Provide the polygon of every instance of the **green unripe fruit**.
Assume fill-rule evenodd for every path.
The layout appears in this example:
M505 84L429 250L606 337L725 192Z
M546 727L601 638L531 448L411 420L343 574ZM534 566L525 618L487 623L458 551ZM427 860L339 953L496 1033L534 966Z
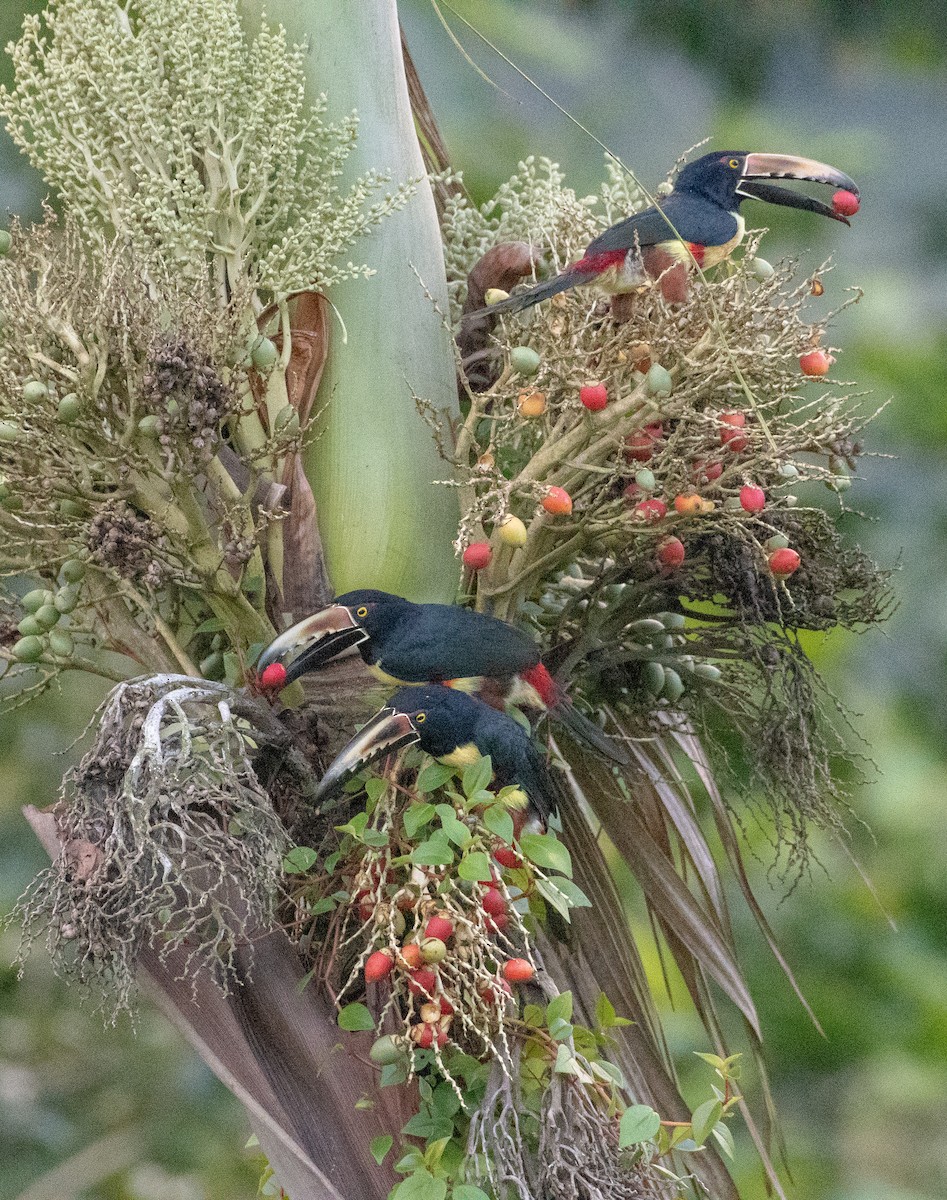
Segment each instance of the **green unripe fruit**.
M721 678L722 674L721 670L714 665L709 663L698 663L694 670L696 675L701 678L708 681L717 681Z
M40 402L46 399L49 394L46 384L41 381L34 380L30 380L23 385L22 392L23 401L31 404Z
M446 944L442 939L434 937L425 937L420 945L422 958L424 962L429 964L438 963L444 960L448 952Z
M650 469L644 468L636 472L634 479L636 484L644 491L652 492L655 488L656 482L654 474Z
M684 694L685 686L679 674L671 668L665 668L665 680L661 695L673 704Z
M0 420L0 441L11 443L17 441L21 434L21 429L19 425L10 421Z
M38 636L45 632L44 628L38 621L34 615L28 614L17 624L17 629L20 634L26 636Z
M372 1062L380 1066L397 1064L406 1058L405 1050L398 1043L392 1035L385 1035L374 1042L369 1052L369 1056Z
M764 546L767 551L770 551L787 548L790 544L789 539L785 534L775 534L765 541Z
M510 364L513 370L523 376L528 377L535 375L539 370L541 363L540 355L533 349L527 346L517 346L510 351Z
M57 408L57 420L62 423L66 424L70 424L76 421L81 413L81 403L77 394L73 393L69 393L61 399Z
M137 424L138 432L144 436L149 437L157 437L160 432L160 427L159 418L154 415L147 415L139 420Z
M631 624L631 630L636 636L643 635L647 635L650 639L655 635L663 635L665 631L665 626L662 620L651 618L642 618L635 621Z
M0 503L6 500L10 494L10 492L4 477L0 475Z
M62 515L70 517L80 518L86 515L86 509L84 505L76 501L69 499L63 499L59 505L59 511Z
M25 594L22 598L21 603L24 610L30 613L36 613L43 605L52 603L52 593L48 590L44 588L36 588Z
M54 598L53 602L57 610L61 613L65 614L70 613L75 609L78 602L79 589L75 586L66 586L58 590Z
M21 497L14 495L8 495L2 500L2 504L5 510L11 512L20 511L23 507L23 501Z
M647 661L642 667L642 683L646 690L654 696L662 694L665 682L665 670L662 664L656 661Z
M679 630L685 628L686 620L684 614L671 612L660 613L659 617L664 627L669 630Z
M43 643L38 636L26 636L17 641L12 648L13 657L19 662L30 663L38 661L43 653Z
M35 619L44 630L48 630L58 623L62 615L54 604L45 604L35 612Z
M0 255L6 255L10 250L12 243L12 237L9 231L3 229L0 233Z
M299 432L300 426L297 410L291 405L287 405L280 410L277 414L274 423L274 430L278 433L283 433L294 436Z
M203 677L217 681L221 680L224 676L224 666L223 655L218 651L214 651L209 655L202 659L199 665L199 669Z
M49 634L49 644L51 652L58 657L66 658L71 657L74 651L74 642L72 636L66 630L58 629L52 629Z
M76 559L70 559L65 562L62 567L62 575L65 580L70 583L75 583L81 581L84 577L87 570L86 564L82 560Z
M278 348L272 340L264 337L259 340L254 346L251 353L251 361L258 370L268 370L274 366L279 356Z
M786 479L794 479L799 477L799 471L795 464L787 462L780 465L779 470L780 476Z
M673 379L667 370L659 364L655 363L649 369L645 378L646 389L650 395L670 395L673 389Z

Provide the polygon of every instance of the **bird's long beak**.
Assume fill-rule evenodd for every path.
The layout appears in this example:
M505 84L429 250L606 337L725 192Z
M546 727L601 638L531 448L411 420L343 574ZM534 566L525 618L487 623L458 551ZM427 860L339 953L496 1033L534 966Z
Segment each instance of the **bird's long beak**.
M313 799L318 800L338 787L349 777L384 755L392 753L419 740L419 733L407 714L396 712L389 708L384 708L366 724L333 761L324 774Z
M279 636L262 652L257 664L257 672L262 672L270 663L281 661L288 656L296 655L287 665L286 685L368 638L368 633L357 624L349 609L341 605L334 605L299 622Z
M857 197L859 193L858 187L850 177L830 165L815 160L788 155L766 154L748 154L745 160L741 181L737 190L739 195L763 200L769 203L811 211L850 224L846 217L827 205L802 194L771 184L756 182L763 179L794 179L819 183L852 192Z

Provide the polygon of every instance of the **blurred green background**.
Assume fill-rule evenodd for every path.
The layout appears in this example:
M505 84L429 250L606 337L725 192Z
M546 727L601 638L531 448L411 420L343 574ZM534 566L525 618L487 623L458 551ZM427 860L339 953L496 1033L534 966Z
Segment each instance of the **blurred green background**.
M470 0L457 8L653 187L688 147L708 136L717 147L805 154L833 162L860 181L864 204L852 230L748 204L750 225L770 224L764 257L798 256L807 271L834 254L823 305L832 309L858 284L866 295L833 326L831 341L844 350L836 370L890 405L870 430L860 478L848 499L865 517L845 517L850 533L896 573L900 607L883 634L829 637L813 648L836 693L858 716L871 781L856 789L849 847L820 838L811 872L787 897L764 830L750 830L754 885L827 1036L816 1033L734 898L734 910L766 1036L770 1069L787 1143L793 1194L811 1200L943 1200L947 1186L947 697L943 682L947 642L947 403L947 6L925 0L896 5L879 0L676 0L647 4L616 0ZM55 981L39 949L19 982L8 966L17 950L17 931L7 930L0 946L0 1195L27 1199L242 1200L255 1194L256 1171L239 1149L247 1133L240 1109L146 1003L138 1027L105 1028ZM427 0L403 0L401 16L453 160L482 199L531 152L561 161L580 195L595 188L601 175L601 149L444 10L456 34L497 87L483 81L446 34ZM0 718L0 910L7 911L44 859L18 811L23 803L49 803L98 694L75 681L62 694ZM31 218L39 216L43 188L3 135L0 139L0 208ZM669 1029L679 1055L708 1047L687 1013L668 1013ZM766 1194L751 1155L742 1147L738 1172L748 1200ZM7 0L0 6L0 39L15 37L25 4ZM872 879L876 899L851 862L849 849Z

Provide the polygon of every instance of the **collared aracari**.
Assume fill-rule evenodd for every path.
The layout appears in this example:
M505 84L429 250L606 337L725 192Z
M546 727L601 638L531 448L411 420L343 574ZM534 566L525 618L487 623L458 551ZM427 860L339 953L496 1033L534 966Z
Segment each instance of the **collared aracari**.
M380 757L414 744L441 762L458 767L468 766L481 755L490 755L496 783L500 786L515 785L526 794L530 813L545 827L551 814L556 813L564 797L564 789L532 738L518 722L468 694L438 685L403 687L392 695L383 708L357 733L326 770L315 794L317 801L340 786L349 777Z
M275 639L264 651L256 665L259 671L294 654L286 663L288 684L356 645L368 668L386 682L400 684L440 683L475 694L497 709L508 703L546 710L581 742L619 764L629 761L621 747L578 711L542 664L539 648L528 635L495 618L457 606L415 603L376 589L361 589L339 596L332 606L304 619Z
M576 286L593 284L611 295L635 290L650 279L659 279L664 296L670 303L686 300L688 269L710 268L725 260L744 238L745 222L738 208L747 197L808 211L850 224L845 215L818 200L760 180L787 177L830 185L858 195L858 188L848 176L831 166L806 158L785 155L724 151L714 151L681 168L671 193L654 205L612 226L589 244L583 257L555 277L490 306L465 315L465 319L520 311Z

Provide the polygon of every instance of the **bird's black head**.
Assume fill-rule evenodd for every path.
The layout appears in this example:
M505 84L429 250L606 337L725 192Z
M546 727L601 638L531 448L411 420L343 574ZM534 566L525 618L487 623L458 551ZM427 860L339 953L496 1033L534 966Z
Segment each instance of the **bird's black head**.
M354 623L367 632L370 638L376 640L381 637L400 621L402 617L417 607L411 602L401 597L376 589L358 589L341 595L336 599L334 607L347 609Z
M764 179L786 178L820 183L849 191L858 196L858 188L849 177L832 166L811 159L787 155L752 153L741 151L714 151L682 167L675 182L675 191L700 195L728 211L735 211L744 198L758 198L767 202L811 211L848 223L845 217L823 203L781 187L755 182Z

